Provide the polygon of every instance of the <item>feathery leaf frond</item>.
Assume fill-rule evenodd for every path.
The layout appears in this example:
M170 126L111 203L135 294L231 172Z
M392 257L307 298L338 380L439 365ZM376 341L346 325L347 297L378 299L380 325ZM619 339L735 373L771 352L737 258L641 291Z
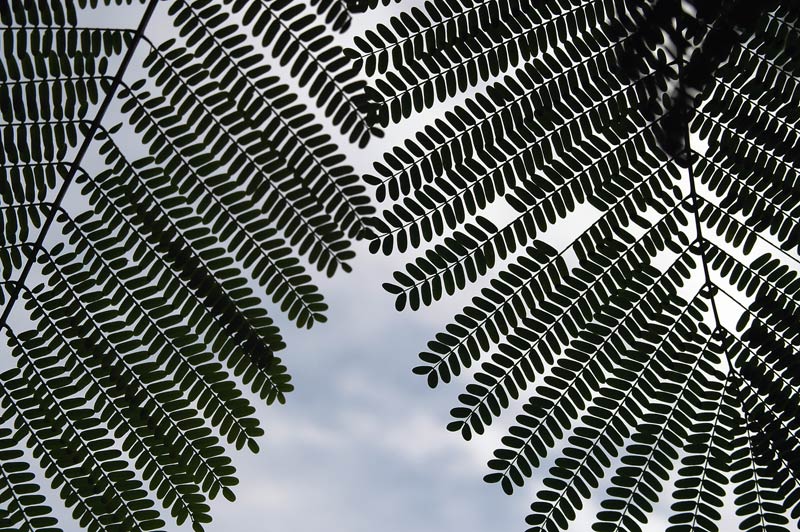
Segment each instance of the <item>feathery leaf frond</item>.
M420 250L384 287L396 297L396 308L417 310L477 283L476 294L419 356L423 364L413 370L434 387L471 370L448 428L471 440L514 406L521 409L490 463L486 480L511 493L535 475L544 479L527 520L530 530L567 530L594 492L605 490L593 530L640 530L665 497L672 509L669 530L716 530L726 494L733 490L743 531L785 526L800 517L799 416L797 369L800 220L798 210L798 10L793 2L680 2L441 0L408 9L355 39L348 53L372 79L368 92L376 120L385 125L404 121L432 108L442 113L385 154L365 179L388 206L370 224L371 252L389 254ZM510 207L512 215L497 223L497 206Z
M38 475L47 478L80 525L87 530L154 530L166 526L160 506L177 522L201 531L211 519L209 501L220 495L233 500L236 474L223 444L256 451L262 430L244 386L267 403L282 402L294 386L277 352L286 346L264 303L268 300L300 328L324 322L327 307L305 264L330 276L351 269L353 239L363 232L365 218L374 213L363 188L324 124L362 146L381 131L368 121L362 82L325 24L343 30L351 22L343 2L315 2L321 21L300 2L176 0L161 8L156 0L141 2L139 27L95 28L80 24L89 9L123 10L112 2L59 0L44 3L13 0L0 5L3 46L0 80L3 179L0 183L1 326L15 367L0 375L0 481L0 519L4 529L59 530L37 486ZM166 17L177 29L177 37L160 43L146 33L151 17ZM38 465L31 468L18 448L26 445ZM257 37L271 56L259 53L250 41ZM299 101L310 98L320 115Z

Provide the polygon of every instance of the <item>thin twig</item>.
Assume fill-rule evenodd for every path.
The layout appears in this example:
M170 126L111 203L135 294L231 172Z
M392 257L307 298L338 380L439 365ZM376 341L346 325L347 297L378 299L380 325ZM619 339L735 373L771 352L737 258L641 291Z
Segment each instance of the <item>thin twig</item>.
M106 93L105 97L86 134L53 203L53 207L48 214L34 245L39 248L43 247L44 240L55 218L56 213L63 200L70 185L73 180L92 141L100 127L105 114L117 90L121 84L124 74L132 59L138 44L142 39L146 28L154 12L159 0L149 0L143 16L119 67ZM16 282L0 319L0 327L5 325L15 304L19 297L22 287L31 271L34 262L33 258L29 258L26 262L20 275Z

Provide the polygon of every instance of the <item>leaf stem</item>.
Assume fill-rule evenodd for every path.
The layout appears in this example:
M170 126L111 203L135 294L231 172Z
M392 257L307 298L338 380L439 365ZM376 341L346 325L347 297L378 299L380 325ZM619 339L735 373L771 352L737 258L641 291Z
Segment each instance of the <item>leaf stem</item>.
M693 168L689 123L690 119L688 109L685 105L684 93L686 89L684 83L684 72L685 52L682 51L678 64L679 87L678 96L682 101L678 104L685 106L680 110L684 117L684 121L682 125L684 137L684 145L682 150L686 158L686 165L688 173L690 190L697 238L700 256L706 283L710 290L709 298L717 329L721 326L721 322L714 295L714 290L716 286L711 280L705 249L705 240L702 233L702 226L699 215L698 196Z
M132 59L138 45L154 12L159 0L149 0L148 4L117 71L95 116L84 138L53 203L53 207L48 214L34 245L42 248L46 236L55 218L57 207L61 205L71 184L94 137L101 125L103 119L117 90L121 84L124 74ZM8 301L0 318L0 327L5 326L13 308L20 295L21 289L31 271L35 261L31 257L26 261L21 273L14 285Z

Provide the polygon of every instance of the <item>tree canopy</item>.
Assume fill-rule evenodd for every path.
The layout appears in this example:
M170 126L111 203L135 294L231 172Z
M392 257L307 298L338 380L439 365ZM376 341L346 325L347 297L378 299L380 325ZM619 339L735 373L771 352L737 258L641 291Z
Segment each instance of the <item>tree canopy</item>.
M796 2L733 0L433 0L397 5L385 0L11 0L1 3L0 122L4 179L0 183L0 324L8 346L0 388L0 529L61 530L39 486L45 477L80 526L88 530L155 530L167 526L162 511L203 531L214 497L235 498L236 472L224 445L256 451L262 431L252 401L282 402L294 386L278 353L286 347L272 316L278 310L300 329L324 322L329 309L313 278L354 269L353 241L368 237L372 253L413 254L385 285L398 310L418 311L459 292L472 299L429 343L414 371L434 387L460 379L465 384L447 428L470 440L512 410L516 413L484 476L510 495L535 477L541 484L526 521L530 531L569 529L589 498L601 501L593 530L640 530L667 500L671 530L716 530L729 502L745 530L790 529L800 520L800 255L800 7ZM346 142L362 152L386 130L415 121L415 132L378 156L370 175L357 176L343 148ZM175 33L167 39L148 30L156 19L169 21ZM365 17L372 29L352 31L353 17Z
M382 126L420 119L426 122L415 135L385 153L365 179L387 206L370 224L373 253L417 252L384 288L395 296L397 309L418 310L459 291L471 289L472 301L429 343L416 370L432 388L469 373L448 428L469 440L511 409L519 411L488 466L487 480L510 494L535 476L541 485L526 521L531 531L569 529L589 497L601 498L593 530L640 530L661 500L671 500L670 530L716 530L726 493L733 492L743 531L796 526L800 515L798 325L798 184L799 13L796 2L698 1L442 0L411 7L356 38L349 54L371 79L367 94ZM511 220L496 223L498 204L513 210ZM458 100L433 121L425 114Z

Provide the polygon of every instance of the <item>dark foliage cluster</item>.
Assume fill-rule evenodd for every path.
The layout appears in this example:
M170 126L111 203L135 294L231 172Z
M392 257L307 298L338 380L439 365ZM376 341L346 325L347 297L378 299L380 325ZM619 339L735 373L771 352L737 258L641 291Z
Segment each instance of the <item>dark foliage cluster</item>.
M352 243L373 211L363 187L327 130L335 129L361 147L381 132L365 117L361 82L332 35L349 24L349 13L342 1L320 0L309 6L290 0L146 0L136 9L93 0L11 0L0 3L3 55L0 65L1 146L0 215L2 280L0 325L8 342L6 372L0 375L0 505L2 530L59 530L59 525L37 485L42 473L81 526L91 531L153 530L165 526L159 505L179 524L189 520L197 531L210 520L208 501L219 495L234 499L235 471L222 443L255 451L263 431L246 390L267 403L282 402L292 387L286 367L276 355L285 345L266 308L278 308L300 328L324 321L327 307L307 268L330 274L351 270ZM125 17L110 16L120 27L88 27L81 22L93 9L140 13L138 26L125 26ZM160 16L173 24L177 39L155 43L147 34L148 23ZM26 462L33 457L39 474Z
M367 235L372 253L417 253L386 285L398 309L416 310L481 284L468 304L429 342L415 371L432 386L467 379L448 428L470 440L512 409L518 412L488 464L486 479L510 494L536 477L541 485L527 520L530 530L567 530L592 496L600 499L594 530L640 530L660 504L670 506L670 530L718 530L724 502L732 499L742 530L786 530L800 519L800 186L800 5L776 0L430 0L410 5L341 49L333 35L350 27L352 14L395 3L389 0L140 0L138 26L88 27L80 22L91 9L123 9L110 0L12 0L0 3L0 160L5 178L0 182L0 319L12 368L0 375L0 529L59 531L59 524L39 487L43 475L81 526L93 531L164 528L161 510L201 531L210 518L209 501L221 494L231 500L237 478L223 444L255 450L262 431L250 396L281 403L293 385L277 353L286 346L267 309L278 308L300 328L324 322L327 308L310 269L330 276L351 269L354 239ZM442 111L409 138L386 152L363 179L386 207L376 216L365 189L331 134L363 147L389 125L417 119L428 110ZM156 43L146 31L154 16L168 18L176 38ZM501 224L494 215L494 206L506 205L514 214Z
M601 498L593 530L640 530L658 504L671 503L670 530L717 530L726 493L733 493L742 530L782 530L796 526L800 511L800 401L798 288L800 140L800 10L794 2L566 0L442 0L414 6L356 38L348 55L372 78L366 93L382 126L415 118L428 109L443 111L411 137L387 152L365 179L388 206L370 225L373 253L419 252L384 288L396 296L396 308L417 310L479 282L485 285L419 355L423 364L413 370L434 387L469 373L448 428L468 439L482 433L510 408L519 412L488 465L486 480L511 493L535 476L540 486L527 520L530 530L567 530L591 497ZM493 223L490 208L503 202L516 213L506 224Z

